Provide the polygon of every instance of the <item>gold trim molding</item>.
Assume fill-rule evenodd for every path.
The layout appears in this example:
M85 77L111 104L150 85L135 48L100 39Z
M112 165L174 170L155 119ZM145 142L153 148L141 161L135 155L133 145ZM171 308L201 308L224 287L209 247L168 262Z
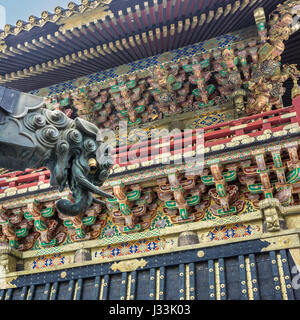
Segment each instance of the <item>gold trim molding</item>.
M139 260L138 259L134 259L132 260L123 261L116 263L118 262L113 263L111 267L110 268L115 272L118 270L122 272L128 272L137 270L139 268L143 268L147 265L147 261L143 259Z
M112 16L113 14L111 10L109 10L109 6L107 6L103 2L101 6L99 3L99 6L95 8L89 9L84 12L80 13L76 13L71 16L67 17L62 17L58 22L57 20L57 24L62 26L58 29L63 32L74 29L75 28L80 28L84 25L87 25L92 22L105 19L108 16ZM111 0L107 0L109 1L104 1L108 4L109 4L113 1Z

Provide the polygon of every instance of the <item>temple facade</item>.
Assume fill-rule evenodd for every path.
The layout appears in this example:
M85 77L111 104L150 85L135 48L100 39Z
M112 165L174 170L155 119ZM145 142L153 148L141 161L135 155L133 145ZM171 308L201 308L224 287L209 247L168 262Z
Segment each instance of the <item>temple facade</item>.
M0 300L300 300L300 161L299 154L300 118L299 55L300 1L260 0L150 0L146 2L138 0L82 0L80 4L70 2L67 8L56 7L53 13L43 11L40 17L31 16L27 21L18 20L15 26L7 25L0 34L0 85L44 97L44 109L62 111L70 120L79 117L96 125L110 147L115 163L101 189L114 196L103 203L94 203L82 214L73 217L62 214L55 206L58 199L74 199L68 187L62 190L50 184L51 172L47 167L22 171L0 169Z

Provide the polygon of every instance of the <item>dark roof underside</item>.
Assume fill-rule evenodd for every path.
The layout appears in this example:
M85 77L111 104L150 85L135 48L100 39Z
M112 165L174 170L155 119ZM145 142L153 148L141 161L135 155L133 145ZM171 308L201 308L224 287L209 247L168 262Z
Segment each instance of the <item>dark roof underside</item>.
M87 49L94 48L98 45L106 44L145 32L148 34L149 30L153 30L174 24L177 26L179 21L196 16L200 19L201 14L205 12L208 17L210 10L217 10L221 5L225 11L227 4L231 3L233 8L235 0L214 1L210 0L188 0L184 1L160 0L156 11L153 1L149 1L149 16L141 14L140 19L135 13L135 5L139 4L142 13L144 12L144 1L117 0L111 3L110 8L117 17L119 10L123 10L125 21L123 25L119 17L117 28L104 29L99 33L92 34L86 27L76 29L77 36L70 34L72 39L66 42L57 39L58 43L34 50L0 60L0 75L4 75L33 66ZM45 87L128 63L205 40L248 27L255 24L253 12L256 8L263 6L265 10L266 16L275 9L280 0L256 1L253 5L249 5L242 11L238 10L232 14L222 15L218 20L198 26L191 32L191 29L183 30L179 33L175 32L173 37L169 31L166 38L157 39L154 32L154 39L146 44L142 41L140 46L137 42L135 47L116 52L85 61L79 61L69 66L63 66L53 71L26 78L5 83L5 86L27 92L36 89ZM13 46L18 43L27 41L51 34L58 30L58 26L53 23L48 23L42 28L35 27L29 32L23 31L17 36L8 36L6 42L8 46ZM289 49L289 45L285 55L290 63L297 62L289 58L297 58L296 44ZM131 23L125 9L131 6L135 22ZM178 3L178 6L172 7L172 3ZM95 27L92 22L91 28ZM112 24L109 17L108 22Z

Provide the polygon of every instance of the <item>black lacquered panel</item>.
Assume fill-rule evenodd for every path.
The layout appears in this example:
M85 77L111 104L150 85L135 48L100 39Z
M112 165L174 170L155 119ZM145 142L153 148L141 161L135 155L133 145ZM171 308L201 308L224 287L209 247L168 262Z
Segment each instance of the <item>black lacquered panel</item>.
M208 263L206 262L200 262L202 263L197 263L195 264L196 286L196 299L199 300L208 300L209 298L209 276Z
M115 274L110 276L110 283L108 291L108 300L120 300L121 285L122 279L122 275L120 274Z
M263 300L273 300L274 298L274 289L273 278L271 260L269 254L270 253L262 253L258 255L256 255L256 260L257 272L259 287L262 301Z
M90 278L88 279L84 279L83 281L81 297L81 300L92 300L94 299L95 287L95 278Z
M143 271L137 272L136 294L136 299L139 300L145 300L149 299L149 292L150 274L149 270L145 270L147 271Z
M165 275L166 279L165 284L165 299L168 300L179 300L179 270L178 266L174 267L173 266L171 267L167 267L165 270Z
M238 257L233 257L231 258L225 259L225 269L226 279L227 295L227 299L230 300L239 300L240 298L240 285L239 270L239 266Z
M68 296L67 294L68 292L69 282L67 281L63 282L60 282L58 285L57 300L67 300Z

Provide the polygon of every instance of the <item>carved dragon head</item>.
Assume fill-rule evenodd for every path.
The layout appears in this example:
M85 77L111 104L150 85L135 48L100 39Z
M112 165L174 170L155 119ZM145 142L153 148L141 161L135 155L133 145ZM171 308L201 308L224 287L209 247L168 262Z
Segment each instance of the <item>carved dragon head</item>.
M94 202L106 204L100 200L94 199L92 193L107 198L113 197L97 187L102 185L109 175L110 168L113 164L113 160L109 153L109 146L103 142L100 132L96 126L80 118L73 120L60 111L51 111L45 108L43 99L6 88L4 95L15 94L15 100L11 102L19 107L5 108L1 105L2 119L0 123L0 167L11 169L23 170L27 168L39 168L44 166L49 168L51 172L51 185L57 186L61 192L67 185L72 192L73 200L62 199L58 200L56 206L61 213L68 216L76 216L83 212Z

